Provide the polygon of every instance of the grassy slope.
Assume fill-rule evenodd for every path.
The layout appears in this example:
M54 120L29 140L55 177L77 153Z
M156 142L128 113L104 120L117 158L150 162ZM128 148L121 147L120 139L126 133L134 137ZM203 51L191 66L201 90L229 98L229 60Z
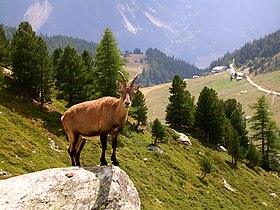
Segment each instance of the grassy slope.
M268 101L271 105L271 110L273 114L273 118L277 121L280 127L280 97L274 97L265 93L259 91L255 88L251 86L247 80L243 80L238 82L234 81L230 82L228 73L223 73L225 74L214 75L187 80L187 88L194 97L195 95L195 100L197 100L201 91L205 85L216 90L220 98L225 99L234 98L243 104L243 109L246 115L252 116L254 111L249 107L262 95L266 95ZM164 121L165 112L165 108L168 103L169 91L170 83L167 84L165 84L152 87L144 88L142 90L145 95L149 111L148 115L150 120L158 118ZM265 88L267 84L267 89L271 88L277 91L280 86L280 70L272 73L267 74L259 75L253 78L253 81ZM244 91L247 90L247 93L241 94L241 91Z
M231 168L229 163L230 157L224 153L218 151L213 148L204 147L198 140L192 139L193 146L187 147L180 144L172 138L173 134L169 131L169 142L158 145L168 153L161 154L145 149L153 141L150 136L149 128L144 127L144 133L133 131L127 127L119 139L118 157L121 163L121 168L127 172L138 190L142 204L142 209L227 209L267 209L261 202L266 202L271 210L280 206L280 198L273 198L269 194L274 192L280 195L280 182L276 177L260 169L255 171L246 167L244 163L240 164L238 168ZM62 167L69 166L70 162L67 152L67 142L60 123L60 113L43 111L5 91L0 91L0 134L1 138L0 145L0 169L16 175L53 167ZM99 164L100 150L100 141L87 141L81 156L81 161L84 166L93 166ZM214 171L202 181L196 176L200 171L198 161L205 153L209 154L214 162ZM235 194L225 189L222 185L221 176L225 178L232 188L236 190ZM61 153L50 148L48 138L52 138L61 151ZM109 145L106 159L109 159L111 150ZM57 108L62 106L56 102Z
M146 69L150 66L145 62L145 55L143 54L129 54L127 58L127 62L125 66L124 65L124 70L129 73L130 78L132 78L140 71L144 69ZM144 62L142 63L141 64L141 59Z

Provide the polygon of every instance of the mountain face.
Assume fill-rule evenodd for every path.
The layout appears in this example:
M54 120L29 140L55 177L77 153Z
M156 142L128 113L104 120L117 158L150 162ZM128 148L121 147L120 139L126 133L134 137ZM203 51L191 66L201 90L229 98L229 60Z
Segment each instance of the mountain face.
M94 0L85 0L81 1L69 0L56 1L48 0L29 0L25 1L10 0L10 1L0 1L0 23L11 26L18 26L22 20L26 20L30 22L34 29L39 33L50 35L66 35L81 38L95 42L99 42L101 35L107 26L113 31L122 50L132 50L135 48L139 48L143 51L150 47L157 48L171 56L177 57L188 61L193 64L202 67L208 66L210 62L228 51L232 51L247 42L265 35L274 31L280 28L280 14L278 11L280 7L280 1L276 0L269 0L265 1L259 0L230 0L226 1L210 0L179 0L175 1L167 0L163 1L155 0L148 0L144 1L138 0L129 1L121 0L110 1Z

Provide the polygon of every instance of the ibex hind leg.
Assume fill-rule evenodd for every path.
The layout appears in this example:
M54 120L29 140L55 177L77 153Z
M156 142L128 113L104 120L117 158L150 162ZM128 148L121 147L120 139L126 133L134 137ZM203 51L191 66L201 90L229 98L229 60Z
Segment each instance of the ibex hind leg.
M79 135L72 132L67 132L69 143L68 152L70 156L72 164L72 166L76 166L76 163L74 158L76 154L76 150L75 150L79 137Z
M78 143L76 144L75 151L75 158L76 166L80 166L81 165L80 162L80 155L82 150L85 144L86 140L87 139L85 139L80 136L78 140Z

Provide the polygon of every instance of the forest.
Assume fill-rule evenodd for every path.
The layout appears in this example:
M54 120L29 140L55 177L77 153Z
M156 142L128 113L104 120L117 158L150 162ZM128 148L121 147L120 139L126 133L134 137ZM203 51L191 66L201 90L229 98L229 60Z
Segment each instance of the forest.
M81 54L85 50L87 50L91 56L94 56L94 51L95 53L97 44L92 42L87 41L83 39L75 38L63 35L59 35L49 36L42 34L37 35L42 38L46 43L48 48L49 53L52 53L55 49L60 48L64 49L67 45L73 46L77 51L77 52ZM7 39L10 41L13 39L14 34L15 34L17 29L13 27L6 26L2 24L1 25L4 30Z
M227 52L224 56L211 63L209 67L209 70L216 66L223 65L229 66L234 60L236 66L239 67L243 65L246 67L252 67L251 71L254 71L262 67L261 70L262 72L265 64L269 62L274 61L273 58L276 54L280 52L280 30L277 31L268 35L263 38L258 39L247 43L239 49L231 53ZM276 70L279 65L279 60L275 67L270 69L270 71ZM271 67L273 65L268 65Z
M145 55L146 55L146 59L149 65L149 69L147 69L143 70L140 79L140 81L143 87L160 84L165 83L172 81L172 78L177 74L184 78L189 78L195 75L201 75L204 71L180 59L168 56L159 50L150 48L146 50Z

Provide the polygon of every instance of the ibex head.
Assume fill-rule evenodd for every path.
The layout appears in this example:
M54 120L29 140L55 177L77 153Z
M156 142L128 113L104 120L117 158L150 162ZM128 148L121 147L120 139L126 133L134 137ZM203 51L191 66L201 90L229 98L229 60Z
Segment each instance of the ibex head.
M140 73L140 72L133 78L131 82L127 84L126 79L122 72L118 71L122 79L122 83L118 81L116 81L117 87L119 88L122 101L123 101L125 107L128 108L132 105L131 104L133 97L138 90L140 86L140 84L139 84L135 86L134 85L135 82Z

